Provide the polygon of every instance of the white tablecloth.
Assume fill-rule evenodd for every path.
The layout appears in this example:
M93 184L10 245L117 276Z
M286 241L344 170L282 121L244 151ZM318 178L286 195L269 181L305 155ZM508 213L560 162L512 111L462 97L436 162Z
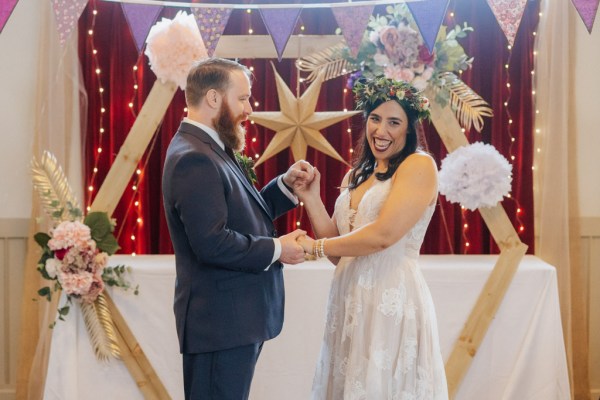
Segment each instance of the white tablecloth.
M540 399L569 399L569 387L559 308L555 268L532 256L525 256L503 302L458 392L457 399L512 399L517 400ZM257 366L251 394L252 400L304 400L309 398L312 377L321 342L328 291L334 267L323 260L285 268L286 296L286 319L282 333L276 339L266 342ZM178 350L172 306L174 275L174 256L113 256L110 265L123 264L133 266L133 280L141 286L139 296L114 290L112 296L147 356L173 399L183 399L181 360ZM143 399L124 365L119 360L104 364L95 360L80 313L74 307L66 322L58 322L54 330L44 399ZM438 319L442 352L446 360L496 260L496 256L465 255L421 256L421 267L432 293Z

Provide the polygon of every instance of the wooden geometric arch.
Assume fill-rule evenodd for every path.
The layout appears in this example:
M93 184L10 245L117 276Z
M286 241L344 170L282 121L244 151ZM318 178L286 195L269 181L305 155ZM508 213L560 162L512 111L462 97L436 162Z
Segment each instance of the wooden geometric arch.
M448 383L450 398L454 398L497 311L520 263L528 247L521 241L502 206L499 204L492 208L482 208L478 210L501 251L497 261L464 326L445 366ZM115 208L167 109L177 88L173 83L161 83L158 79L154 85L95 198L91 206L92 211L105 211L111 216ZM107 299L112 312L124 362L146 399L166 399L170 397L115 305L106 293ZM442 108L435 101L431 101L431 119L449 153L469 143L453 113L448 106ZM243 36L232 40L233 44L227 48L227 53L220 54L218 46L215 56L248 58L248 44L258 40L266 40L262 37ZM339 41L339 37L315 36L314 43L291 55L294 59L325 47L330 46L332 42ZM275 58L270 53L253 58ZM436 96L428 89L427 97L432 99ZM303 37L299 43L306 42L307 38ZM298 38L293 36L292 43Z
M450 398L454 398L463 379L470 366L485 335L501 303L521 261L527 250L528 246L522 243L518 235L501 204L499 203L493 208L480 208L479 212L501 251L495 265L482 290L455 344L445 367ZM431 106L431 118L434 125L448 151L452 152L458 148L469 144L467 139L449 106L443 108L433 100ZM435 94L429 88L425 95L431 99L435 99Z

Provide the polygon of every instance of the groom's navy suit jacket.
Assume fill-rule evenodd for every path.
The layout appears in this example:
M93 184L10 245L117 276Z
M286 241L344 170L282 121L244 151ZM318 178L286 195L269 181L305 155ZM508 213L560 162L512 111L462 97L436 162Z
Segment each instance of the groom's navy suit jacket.
M277 336L282 329L284 306L284 290L281 264L277 261L264 271L273 258L275 229L272 221L295 205L280 189L274 179L259 192L250 184L237 165L206 132L191 124L183 122L169 145L164 166L162 185L165 213L176 259L176 275L174 308L181 353L195 353L212 352L264 341Z

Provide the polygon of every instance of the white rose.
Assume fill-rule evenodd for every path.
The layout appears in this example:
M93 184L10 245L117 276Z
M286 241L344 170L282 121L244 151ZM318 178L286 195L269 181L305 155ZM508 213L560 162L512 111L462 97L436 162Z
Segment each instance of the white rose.
M369 39L372 43L377 44L379 40L379 33L374 31L371 31L369 35Z
M46 261L45 268L47 273L52 279L56 278L58 270L59 270L61 266L61 262L58 260L54 258L50 258Z

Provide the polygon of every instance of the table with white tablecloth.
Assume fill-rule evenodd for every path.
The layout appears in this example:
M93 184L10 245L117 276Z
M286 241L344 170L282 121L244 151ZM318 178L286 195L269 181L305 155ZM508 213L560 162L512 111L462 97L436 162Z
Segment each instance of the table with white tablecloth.
M457 394L456 399L505 399L524 400L570 399L569 386L559 307L556 273L555 268L533 256L525 256ZM278 337L265 343L256 371L251 392L251 400L304 400L309 398L313 374L322 339L328 292L334 268L328 261L321 260L285 267L286 303L284 329ZM182 371L172 308L175 275L174 256L112 256L110 265L123 264L132 266L132 280L140 286L140 295L111 289L111 295L155 370L173 399L183 399ZM142 395L122 362L116 360L106 363L96 361L80 313L74 309L63 322L58 322L54 329L44 398L69 400L84 399L143 399ZM432 293L438 320L442 353L446 360L498 256L476 255L428 255L420 257L421 268Z

